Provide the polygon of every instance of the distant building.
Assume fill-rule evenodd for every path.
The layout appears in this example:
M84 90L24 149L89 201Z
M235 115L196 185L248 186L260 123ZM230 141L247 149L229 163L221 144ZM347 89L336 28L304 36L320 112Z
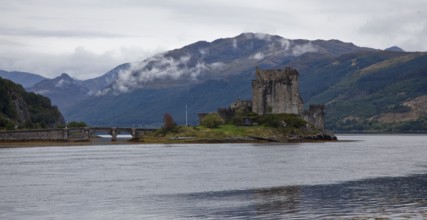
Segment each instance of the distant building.
M324 105L310 105L308 110L304 110L304 106L299 91L299 75L298 71L292 68L278 69L272 69L262 70L257 67L256 70L256 79L252 81L252 100L241 100L239 99L227 108L219 108L217 112L226 122L230 121L238 110L244 112L253 112L260 115L267 114L278 114L283 113L299 115L316 128L320 129L324 129ZM207 113L199 113L199 122L200 122ZM252 123L245 118L243 124L248 125Z
M303 104L299 92L299 79L298 81L299 74L295 69L289 68L282 69L262 70L257 67L256 70L256 79L252 81L252 111L260 115L267 114L277 114L281 113L298 114L303 114Z

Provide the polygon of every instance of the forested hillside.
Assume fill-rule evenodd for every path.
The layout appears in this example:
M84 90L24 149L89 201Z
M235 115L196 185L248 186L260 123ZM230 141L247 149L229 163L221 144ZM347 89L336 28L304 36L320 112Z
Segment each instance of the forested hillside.
M60 126L64 126L65 122L63 117L57 107L51 105L49 98L33 93L26 92L22 86L6 79L0 78L0 130L10 130L24 128L51 128Z

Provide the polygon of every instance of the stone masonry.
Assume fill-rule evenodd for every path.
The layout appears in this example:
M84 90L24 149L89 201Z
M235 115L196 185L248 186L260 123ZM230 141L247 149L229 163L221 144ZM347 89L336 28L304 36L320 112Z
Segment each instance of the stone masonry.
M263 70L257 67L256 70L256 79L252 81L252 111L260 115L267 114L278 114L283 113L296 114L303 115L303 103L300 97L299 92L298 72L294 69L290 68L281 69Z

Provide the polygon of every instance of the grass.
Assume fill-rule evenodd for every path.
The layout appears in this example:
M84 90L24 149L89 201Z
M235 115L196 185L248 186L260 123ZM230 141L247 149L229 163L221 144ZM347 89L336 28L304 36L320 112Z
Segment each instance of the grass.
M310 133L301 129L281 129L263 126L238 126L228 124L222 125L217 128L209 128L201 126L191 127L179 126L172 131L165 133L157 132L147 133L144 137L144 142L149 143L176 143L219 142L253 142L261 140L270 140L285 141L290 137L297 135L302 135Z

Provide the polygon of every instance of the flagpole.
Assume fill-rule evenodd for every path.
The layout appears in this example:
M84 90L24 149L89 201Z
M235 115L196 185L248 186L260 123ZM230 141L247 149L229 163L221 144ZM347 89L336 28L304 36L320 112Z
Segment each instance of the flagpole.
M186 123L185 123L188 128L188 115L187 104L186 107Z

